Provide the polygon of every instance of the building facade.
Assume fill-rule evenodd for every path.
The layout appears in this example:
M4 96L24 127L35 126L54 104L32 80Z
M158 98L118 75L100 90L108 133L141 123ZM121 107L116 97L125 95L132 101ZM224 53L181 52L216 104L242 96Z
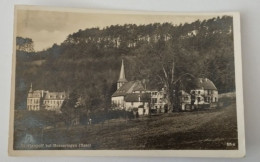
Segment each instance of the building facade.
M60 109L62 105L63 102L66 98L67 97L65 92L51 92L44 90L34 90L33 92L32 85L31 83L30 89L28 93L27 100L27 110L30 111L38 111L44 109L52 111L60 111Z
M59 111L62 105L64 100L65 100L66 96L65 92L49 92L47 91L44 97L43 104L44 108L47 110L55 111Z
M32 85L31 83L30 89L28 93L27 100L27 110L32 111L39 111L41 108L43 99L45 92L44 90L37 90L33 91L32 86Z
M188 93L184 91L180 92L182 93L180 101L181 101L181 110L194 109L190 107L191 104L196 106L194 107L197 108L202 108L206 106L206 107L213 108L217 106L218 98L218 90L214 84L210 79L206 78L198 78L196 81L196 87L189 92L191 93Z

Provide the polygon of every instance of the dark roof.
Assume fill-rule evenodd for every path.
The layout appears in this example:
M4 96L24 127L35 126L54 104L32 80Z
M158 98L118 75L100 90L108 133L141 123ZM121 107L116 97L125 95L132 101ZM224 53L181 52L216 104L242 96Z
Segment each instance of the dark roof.
M196 85L198 89L203 89L201 88L208 90L217 90L217 89L213 82L210 80L206 78L198 78L196 82Z
M138 102L139 100L139 96L140 98L140 102L146 102L150 101L150 94L148 93L130 93L132 94L127 94L125 97L125 101L128 102Z
M140 91L140 90L144 91L145 90L141 82L139 81L132 81L128 82L122 85L112 96L113 97L120 96L124 96L135 91Z

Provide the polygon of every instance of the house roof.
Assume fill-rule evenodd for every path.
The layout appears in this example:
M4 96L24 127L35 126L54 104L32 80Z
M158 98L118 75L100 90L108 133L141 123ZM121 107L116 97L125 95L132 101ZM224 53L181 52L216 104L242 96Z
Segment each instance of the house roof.
M196 85L198 89L214 90L217 90L216 86L214 84L210 79L206 78L198 78L196 81Z
M136 84L133 88L133 91L145 91L145 89L140 81L139 80L137 84L136 82Z
M44 98L44 100L64 100L66 96L66 93L64 92L47 92Z
M139 96L140 98L140 102L146 102L150 101L150 97L149 93L129 93L131 94L127 94L125 97L125 101L128 102L139 102Z
M43 90L36 90L34 91L29 91L28 96L28 98L39 98L44 96L42 95L46 92Z
M113 97L121 96L125 96L129 93L131 93L135 91L143 91L145 90L141 82L139 81L132 81L128 82L122 85L112 96Z

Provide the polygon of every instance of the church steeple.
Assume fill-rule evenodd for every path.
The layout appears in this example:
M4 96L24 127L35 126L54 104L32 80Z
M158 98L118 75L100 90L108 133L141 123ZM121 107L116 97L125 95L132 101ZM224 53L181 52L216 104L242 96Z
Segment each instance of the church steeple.
M33 92L32 87L32 83L31 83L29 92Z
M123 58L122 61L120 73L119 78L117 84L117 89L119 89L123 84L127 82L126 78L125 78L124 63Z

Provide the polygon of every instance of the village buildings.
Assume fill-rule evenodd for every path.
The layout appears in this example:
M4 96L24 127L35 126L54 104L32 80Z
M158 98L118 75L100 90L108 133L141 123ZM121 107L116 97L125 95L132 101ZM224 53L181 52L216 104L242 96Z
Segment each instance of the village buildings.
M51 111L55 111L59 112L63 102L66 98L67 97L65 92L51 92L44 90L37 90L33 91L32 86L32 84L31 83L30 89L28 93L27 100L27 110L32 111L38 111L42 109L50 110Z
M117 88L116 92L112 95L111 99L112 103L112 107L115 109L119 109L129 111L137 111L139 115L146 115L152 112L159 113L163 113L168 111L168 106L166 98L166 93L164 87L160 90L152 90L146 89L146 85L145 87L140 80L132 81L127 81L125 77L124 63L122 59L122 63L119 78L117 82ZM196 81L195 86L190 92L185 92L184 90L180 90L179 94L180 94L179 98L180 108L182 111L197 109L207 107L215 107L218 100L218 91L216 87L212 81L207 78L199 78L194 80Z

